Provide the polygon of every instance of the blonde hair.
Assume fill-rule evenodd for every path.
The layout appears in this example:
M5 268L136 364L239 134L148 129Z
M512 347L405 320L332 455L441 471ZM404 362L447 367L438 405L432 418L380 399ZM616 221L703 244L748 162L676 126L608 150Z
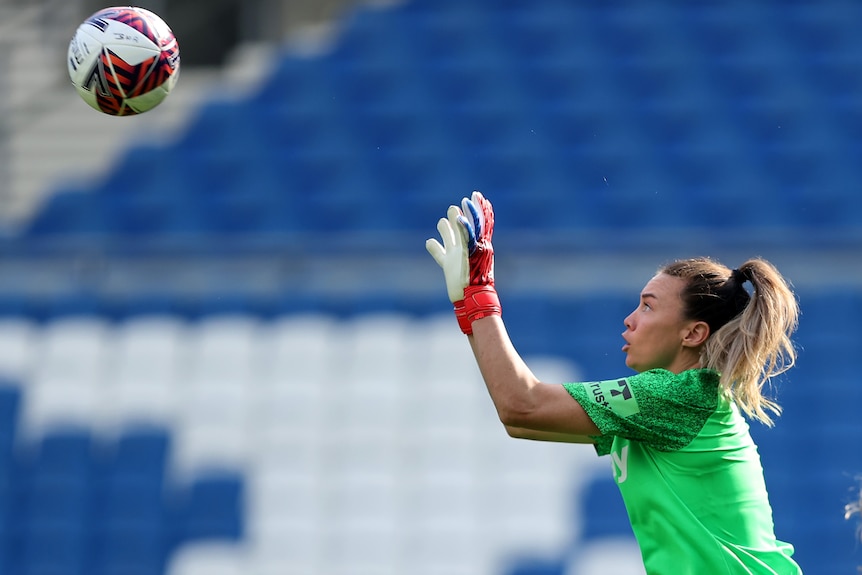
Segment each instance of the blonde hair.
M785 371L794 365L797 356L790 337L798 325L798 305L794 294L788 284L773 265L760 258L749 259L734 271L708 257L674 261L659 272L686 280L681 293L684 315L688 318L706 322L710 329L710 334L701 351L701 365L720 372L720 383L725 393L734 400L748 416L770 426L772 422L768 412L779 415L781 411L777 403L763 394L763 388L770 378ZM750 294L744 285L747 281L753 286Z

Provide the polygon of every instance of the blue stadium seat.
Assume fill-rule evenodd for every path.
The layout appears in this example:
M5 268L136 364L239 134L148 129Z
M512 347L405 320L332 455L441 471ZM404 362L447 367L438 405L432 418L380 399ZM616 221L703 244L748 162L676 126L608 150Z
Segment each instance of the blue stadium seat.
M34 526L26 528L18 549L13 556L12 565L12 572L30 575L50 574L55 575L88 575L93 572L89 554L89 533L81 524L68 524L58 523Z
M45 435L23 460L21 470L24 474L17 486L20 507L15 507L15 526L13 538L21 543L11 560L23 573L54 573L75 575L87 573L88 548L93 507L93 463L94 445L92 436L84 430L74 429L54 430Z
M236 143L245 141L254 137L249 133L250 126L245 117L245 107L238 102L219 100L213 100L205 103L198 111L196 115L175 145L179 151L195 150L210 150L214 149L231 150Z
M163 575L166 571L169 553L172 549L165 535L166 531L161 524L141 520L120 525L114 524L103 532L97 542L97 562L90 574L95 575L111 575L121 573L133 575Z
M3 294L0 298L0 317L32 317L35 312L36 305L31 298L23 294Z
M34 481L27 494L26 516L23 524L30 534L53 530L55 526L71 529L81 529L91 518L94 505L89 477L69 476L41 477Z
M145 193L111 198L112 219L116 235L130 237L167 238L188 237L197 237L208 230L204 207L193 197L154 188Z
M633 537L633 535L624 504L618 488L614 480L608 477L595 477L588 485L580 497L579 503L583 510L579 514L583 519L583 532L580 538L585 542L606 537Z
M446 0L439 2L434 2L432 10L426 10L421 6L416 6L409 12L414 16L409 22L412 45L415 51L415 65L450 63L469 60L476 61L492 61L500 58L492 30L488 25L487 17L488 11L478 3L465 3Z
M16 438L21 402L21 391L19 383L0 374L0 458L4 458L11 455L12 446Z
M564 559L549 559L528 557L512 559L511 566L506 566L505 575L564 575L567 573L566 562Z
M174 526L177 540L183 542L212 538L234 540L239 539L244 532L243 521L243 479L235 474L223 473L211 473L192 480L192 484L185 488L183 494L179 497L172 522Z
M206 211L207 229L219 235L252 237L257 236L278 235L302 230L306 224L304 211L287 190L273 189L277 183L272 181L271 174L266 173L262 174L258 173L243 182L248 191L239 191L210 198L202 209Z
M130 570L135 573L156 575L162 573L173 542L171 538L172 532L168 523L169 518L165 503L168 498L164 474L165 462L164 443L159 434L151 437L127 438L124 453L116 460L108 478L101 482L98 510L98 524L93 533L94 546L101 568L105 574Z
M29 224L25 234L31 237L62 237L83 238L106 233L112 229L109 212L103 198L93 191L82 189L61 189L50 196L44 206Z
M93 458L95 454L95 446L93 436L87 429L65 428L50 430L39 440L37 444L29 449L26 461L33 481L37 483L44 479L49 481L55 478L88 478L93 471Z
M104 311L104 301L97 295L85 290L76 290L69 293L61 294L49 299L44 299L38 302L33 302L29 309L31 316L40 319L54 319L75 316L98 316Z
M0 571L8 572L13 556L18 519L17 506L20 502L17 496L16 474L18 467L14 450L16 443L16 431L19 419L19 412L21 400L21 393L17 384L0 376Z
M333 68L341 71L361 69L365 71L384 71L397 72L408 68L415 62L410 51L409 37L404 25L410 22L403 19L401 11L385 10L353 9L343 20L343 33L337 45L329 56Z
M122 480L128 479L150 481L163 486L166 477L171 447L171 439L167 430L159 427L133 427L122 431L120 435L112 446L106 448L106 469L109 479Z
M171 159L172 151L164 145L141 143L129 148L114 165L110 173L99 184L99 188L105 195L116 195L123 196L149 193L154 189L160 189L171 183L172 178L167 175L175 169L175 164Z

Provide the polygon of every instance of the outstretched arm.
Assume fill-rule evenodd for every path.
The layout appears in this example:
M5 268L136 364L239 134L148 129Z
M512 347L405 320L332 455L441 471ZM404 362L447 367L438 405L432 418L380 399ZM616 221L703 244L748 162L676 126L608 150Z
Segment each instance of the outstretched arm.
M494 284L492 233L494 225L492 204L477 191L469 198L462 199L461 208L450 205L446 217L440 220L437 227L444 244L430 238L426 243L427 249L444 271L448 293L461 329L468 337L476 360L501 421L511 436L528 439L584 443L592 441L587 435L598 435L599 431L578 402L571 397L563 386L543 383L538 380L519 355L512 344L501 318L501 308Z
M500 316L491 316L473 322L473 335L469 336L472 349L481 373L501 421L511 436L520 438L581 443L591 443L590 435L600 435L599 430L578 402L573 399L562 385L545 383L539 381L522 359L513 346Z

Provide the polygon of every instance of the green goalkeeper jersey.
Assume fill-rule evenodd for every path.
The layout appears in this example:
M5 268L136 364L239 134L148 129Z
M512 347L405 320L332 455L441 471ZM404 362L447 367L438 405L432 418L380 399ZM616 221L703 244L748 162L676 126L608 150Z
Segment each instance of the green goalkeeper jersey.
M749 433L749 427L735 404L720 393L718 373L697 368L676 374L660 368L617 380L564 384L568 391L583 407L603 435L594 437L598 454L612 456L614 476L621 493L649 575L705 575L744 574L801 575L801 568L792 560L793 546L775 539L772 516L758 451Z

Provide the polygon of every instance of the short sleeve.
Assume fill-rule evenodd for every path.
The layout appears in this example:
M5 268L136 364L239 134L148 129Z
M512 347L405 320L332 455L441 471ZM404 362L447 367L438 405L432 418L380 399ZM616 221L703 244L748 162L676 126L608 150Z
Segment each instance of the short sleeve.
M661 451L673 451L683 447L692 441L718 406L718 374L710 370L690 370L677 374L658 368L629 377L613 380L563 384L565 388L584 409L601 432L601 436L593 437L599 455L608 454L615 436L641 442Z

